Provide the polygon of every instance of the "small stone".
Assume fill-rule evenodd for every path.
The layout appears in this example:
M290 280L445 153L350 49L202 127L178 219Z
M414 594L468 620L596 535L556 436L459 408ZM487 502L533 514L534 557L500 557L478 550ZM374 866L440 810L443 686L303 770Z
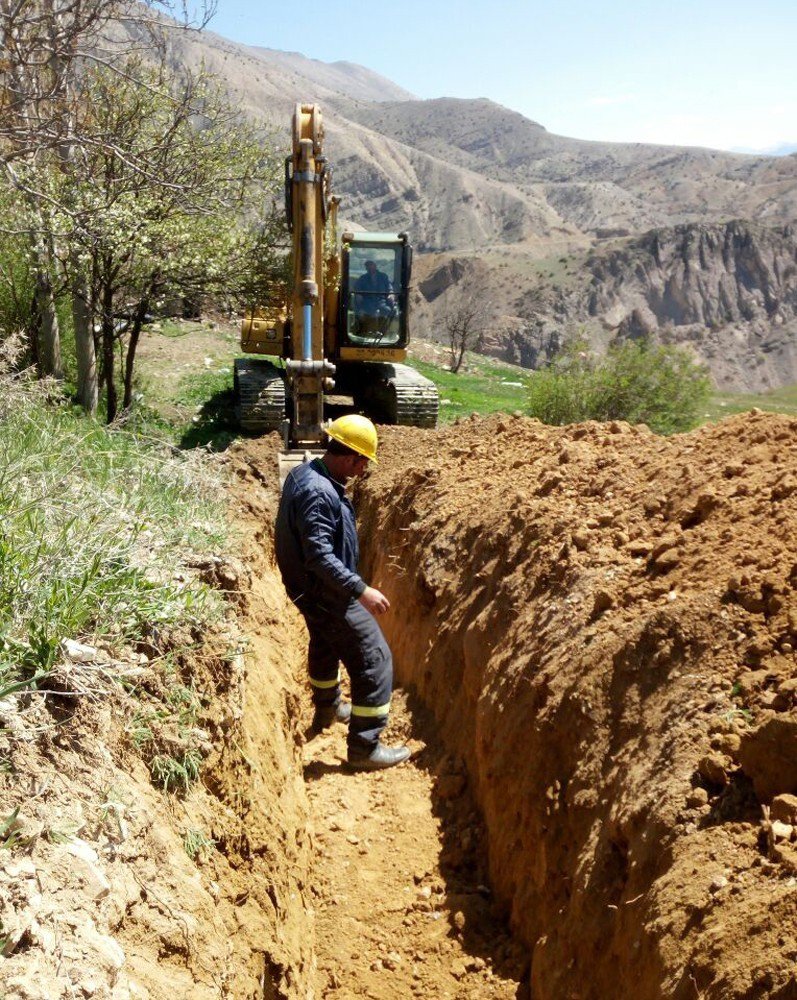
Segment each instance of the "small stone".
M96 660L97 652L96 647L80 643L71 639L64 639L61 644L62 650L69 660L75 663L92 663Z
M736 733L724 733L719 735L712 741L712 745L720 752L733 756L739 749L741 742L740 736Z
M589 549L590 543L590 539L588 533L579 531L577 531L572 534L572 543L578 551L585 551Z
M710 891L713 893L719 892L721 889L725 888L728 884L728 879L723 876L718 876L712 880L710 887Z
M703 787L697 787L691 791L686 800L687 806L690 808L697 808L706 805L710 799L707 792Z
M430 886L424 886L420 888L420 889L418 894L422 899L429 900L432 894L432 890Z
M455 979L460 980L467 975L467 970L463 962L458 961L453 963L450 969L451 974Z
M360 843L360 839L354 834L349 834L346 839L351 845L356 845Z
M774 820L771 825L772 836L775 841L790 841L795 828L793 825Z
M461 911L456 911L452 918L452 922L455 928L460 931L464 929L466 922L465 914Z
M613 596L606 590L601 589L595 592L592 611L592 618L597 618L605 612L613 607L615 602Z
M797 796L784 793L773 798L770 808L770 816L773 821L778 821L782 823L797 826Z
M435 788L436 793L442 800L447 801L452 800L460 796L464 790L466 783L465 775L457 774L446 774L440 776L437 780Z
M698 770L701 776L710 783L722 787L727 786L728 778L725 768L725 758L721 755L716 753L708 754L701 758L698 764Z

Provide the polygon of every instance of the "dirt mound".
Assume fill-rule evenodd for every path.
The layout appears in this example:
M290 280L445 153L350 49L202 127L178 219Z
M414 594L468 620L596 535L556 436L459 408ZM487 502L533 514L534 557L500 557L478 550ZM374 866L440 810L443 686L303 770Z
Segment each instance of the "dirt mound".
M366 577L389 594L394 611L385 622L401 683L412 685L434 712L445 741L464 761L486 824L493 889L510 909L512 925L532 950L532 991L535 998L795 997L797 870L792 796L797 790L797 670L797 421L754 412L669 440L621 423L553 429L523 418L474 419L435 433L385 428L381 462L357 491L362 536L366 541Z
M466 997L514 998L528 966L526 949L507 933L505 908L495 902L487 882L483 829L461 763L452 761L423 708L399 692L394 696L387 743L410 742L414 762L381 774L353 773L346 768L345 726L335 726L305 743L303 777L310 808L308 835L314 862L303 884L303 894L294 893L285 903L296 926L303 908L307 915L306 937L314 955L307 980L296 978L286 995L299 998ZM250 538L245 548L261 552L255 587L271 589L286 600L273 563L272 531L277 482L276 439L264 438L239 445L234 458L236 507ZM304 664L307 637L299 615L290 605L278 606L286 633L270 647L270 659L260 662L258 672L289 700L294 731L305 732L312 714ZM286 655L298 665L293 682L273 667ZM287 781L279 798L289 802L296 791ZM267 753L259 758L264 771L273 766ZM279 837L279 821L271 833Z

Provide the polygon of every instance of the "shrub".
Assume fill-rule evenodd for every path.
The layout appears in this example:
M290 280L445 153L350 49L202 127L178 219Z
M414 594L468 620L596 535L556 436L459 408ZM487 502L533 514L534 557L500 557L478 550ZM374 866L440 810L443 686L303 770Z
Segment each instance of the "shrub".
M591 419L600 421L617 420L647 424L654 432L664 434L685 431L696 425L710 395L711 387L707 370L697 364L685 349L675 346L656 345L647 340L625 342L611 347L604 359L598 359L583 350L583 343L573 345L559 356L551 366L536 373L530 381L528 413L546 423L559 425Z

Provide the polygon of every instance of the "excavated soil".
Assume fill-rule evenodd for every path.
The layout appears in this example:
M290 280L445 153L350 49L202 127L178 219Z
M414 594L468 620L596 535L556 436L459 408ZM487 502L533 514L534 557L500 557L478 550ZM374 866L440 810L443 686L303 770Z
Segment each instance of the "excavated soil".
M394 602L384 627L397 657L399 679L433 710L444 745L464 764L470 790L485 821L490 880L497 901L508 908L511 927L531 951L531 994L535 999L797 997L797 848L794 843L797 815L797 593L797 420L754 412L669 440L621 423L553 429L524 418L473 419L439 432L384 431L381 463L356 490L362 536L368 540L365 575Z
M668 440L620 423L553 429L523 418L472 419L439 431L384 428L379 463L355 489L366 578L393 602L382 622L394 651L398 684L387 742L410 741L412 761L382 774L351 774L343 766L345 731L339 726L307 741L310 708L304 673L305 632L278 581L270 543L277 492L274 438L239 443L227 456L231 510L240 534L240 560L212 560L199 571L229 593L231 625L179 668L203 693L202 740L207 755L201 783L178 799L153 787L129 740L130 701L24 696L3 704L2 816L19 804L22 839L0 852L0 906L5 942L0 977L7 998L75 997L384 998L398 997L587 1000L797 997L797 714L797 534L797 421L754 412ZM182 844L187 829L204 829L217 848L191 861ZM248 636L244 659L230 655L231 634ZM141 667L155 685L158 664Z
M527 950L508 933L505 908L495 900L486 878L483 823L467 790L463 763L452 758L439 738L434 721L418 700L399 690L394 699L386 741L411 743L414 762L380 774L355 774L345 768L345 728L339 725L307 741L299 737L309 812L308 829L314 859L304 900L296 899L296 906L304 906L315 951L313 975L292 997L369 998L405 997L470 998L491 997L508 1000L517 996L528 967ZM238 445L233 456L235 506L239 521L263 554L261 580L277 581L271 541L278 494L275 437ZM312 716L303 664L295 672L294 725L304 733ZM307 639L300 615L289 605L283 606L283 620L294 636L293 655L304 656Z

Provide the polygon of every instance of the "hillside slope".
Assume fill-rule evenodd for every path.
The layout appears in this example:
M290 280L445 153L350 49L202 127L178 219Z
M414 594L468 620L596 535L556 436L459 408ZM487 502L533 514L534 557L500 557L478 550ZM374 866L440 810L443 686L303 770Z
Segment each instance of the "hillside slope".
M271 125L284 146L291 112L296 100L321 103L328 128L328 153L337 170L338 189L344 196L343 215L372 229L410 229L419 248L462 251L494 245L518 244L538 255L566 244L584 245L605 230L634 232L679 223L743 217L775 223L797 222L797 155L779 158L741 155L701 149L584 141L554 135L537 123L488 100L408 100L405 92L372 71L346 63L327 64L296 54L240 45L209 32L171 35L172 57L177 65L205 65L224 80L241 108Z
M480 337L483 351L532 367L547 360L576 330L599 352L617 335L648 333L691 347L709 367L718 387L758 391L797 381L797 352L792 280L793 242L787 227L797 222L797 155L774 157L739 155L704 149L582 141L550 134L543 126L488 100L415 100L374 72L348 64L326 64L300 55L238 45L213 34L173 34L171 56L176 66L204 64L225 81L241 110L269 125L277 148L288 150L290 117L296 100L321 103L327 134L326 151L334 168L343 221L373 230L409 231L417 250L416 335L443 340L443 312L453 299L474 288L492 304L491 321ZM773 267L748 267L741 244L745 241ZM738 220L746 235L728 236L730 220ZM664 248L661 261L651 247Z
M774 228L737 220L723 224L693 224L657 229L636 237L605 242L587 252L556 260L548 259L529 266L499 258L444 256L420 264L415 326L425 335L441 334L447 309L470 287L495 304L492 319L479 341L479 351L532 368L549 361L567 338L587 337L593 345L605 345L616 338L651 336L658 341L686 346L709 368L719 389L758 392L797 382L797 239L793 226Z

